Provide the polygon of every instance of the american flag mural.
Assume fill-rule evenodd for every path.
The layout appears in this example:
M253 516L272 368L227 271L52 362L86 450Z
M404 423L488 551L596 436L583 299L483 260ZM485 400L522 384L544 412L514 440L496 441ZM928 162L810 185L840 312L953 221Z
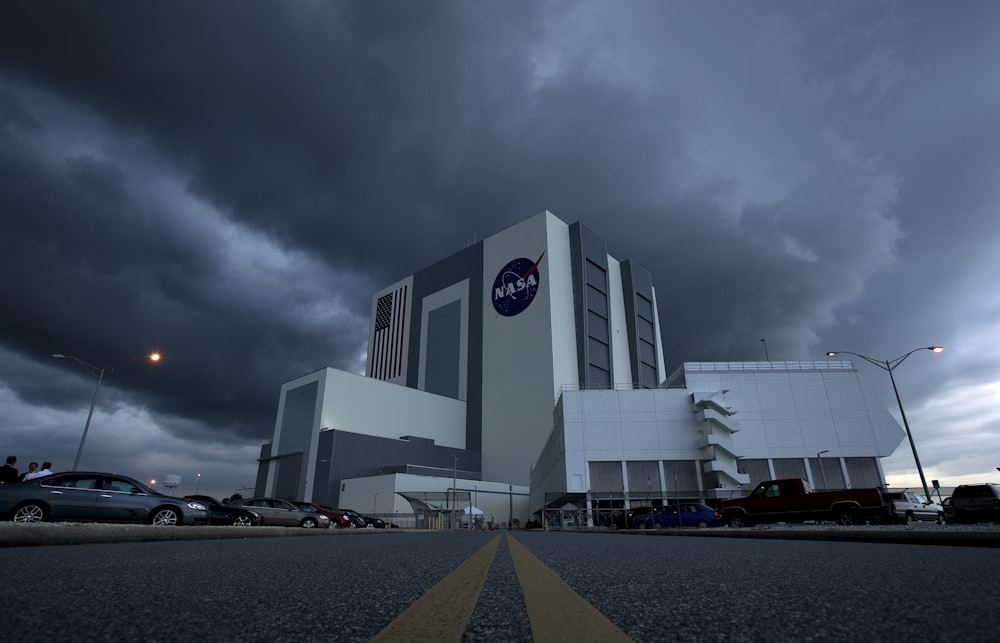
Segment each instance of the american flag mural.
M369 359L369 376L376 379L387 380L400 376L402 370L407 286L403 286L377 299L372 353Z

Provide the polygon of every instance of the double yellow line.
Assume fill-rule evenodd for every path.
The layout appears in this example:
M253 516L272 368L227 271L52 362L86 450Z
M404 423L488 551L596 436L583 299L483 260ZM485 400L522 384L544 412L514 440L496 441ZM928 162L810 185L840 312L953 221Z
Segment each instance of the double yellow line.
M633 640L577 593L515 538L507 532L496 536L422 596L371 640L379 642L418 641L460 642L478 601L502 537L506 539L522 591L534 641L541 642L565 640L613 642Z

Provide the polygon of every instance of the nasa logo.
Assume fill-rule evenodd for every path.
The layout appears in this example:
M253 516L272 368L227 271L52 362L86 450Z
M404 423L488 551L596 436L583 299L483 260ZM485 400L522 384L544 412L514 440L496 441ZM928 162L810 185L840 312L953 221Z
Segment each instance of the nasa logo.
M544 251L534 263L529 258L519 258L511 261L500 270L494 282L492 300L494 308L499 314L508 317L514 316L524 311L532 302L537 292L539 285L539 272L538 267L544 255Z

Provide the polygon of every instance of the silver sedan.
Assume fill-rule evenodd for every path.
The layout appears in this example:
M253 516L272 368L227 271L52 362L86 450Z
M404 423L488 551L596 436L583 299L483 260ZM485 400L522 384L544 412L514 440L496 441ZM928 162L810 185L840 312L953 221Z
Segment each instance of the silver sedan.
M300 526L306 528L313 528L317 527L326 528L330 527L330 520L327 516L317 513L311 513L303 511L286 500L275 498L255 497L231 502L230 506L238 506L255 512L261 516L263 526Z

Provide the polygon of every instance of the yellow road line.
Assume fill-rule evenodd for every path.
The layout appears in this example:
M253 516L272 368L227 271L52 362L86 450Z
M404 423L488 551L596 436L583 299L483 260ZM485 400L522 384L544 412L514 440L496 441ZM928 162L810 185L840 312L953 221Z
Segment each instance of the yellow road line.
M460 642L482 591L490 567L496 555L500 540L499 534L424 594L371 640L379 642L420 641L443 643L452 641Z
M538 643L546 643L552 641L599 641L603 643L618 641L633 641L622 630L578 594L553 571L544 564L522 544L508 533L507 539L514 565L525 599L525 603L531 626L533 640Z

